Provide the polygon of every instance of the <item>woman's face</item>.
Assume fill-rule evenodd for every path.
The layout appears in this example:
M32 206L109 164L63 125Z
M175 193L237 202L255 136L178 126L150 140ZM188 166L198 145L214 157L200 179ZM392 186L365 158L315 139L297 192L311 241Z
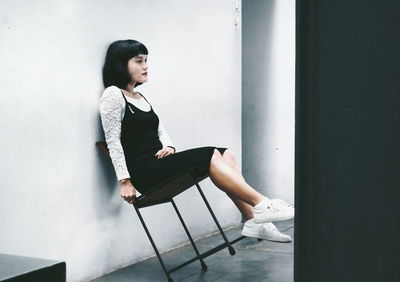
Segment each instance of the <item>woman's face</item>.
M143 83L147 81L148 80L147 71L148 67L147 62L147 55L141 54L137 55L139 56L132 57L128 62L128 66L127 64L128 69L128 73L129 73L131 77L131 81L136 83L137 82Z

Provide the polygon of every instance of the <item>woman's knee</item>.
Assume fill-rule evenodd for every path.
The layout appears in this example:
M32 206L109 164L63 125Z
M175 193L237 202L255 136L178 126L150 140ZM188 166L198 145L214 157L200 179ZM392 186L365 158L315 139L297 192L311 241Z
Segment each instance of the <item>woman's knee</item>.
M223 154L222 157L225 160L232 163L236 163L236 159L233 153L228 149L226 149Z
M222 160L222 156L218 149L214 149L214 150L211 160L212 162Z

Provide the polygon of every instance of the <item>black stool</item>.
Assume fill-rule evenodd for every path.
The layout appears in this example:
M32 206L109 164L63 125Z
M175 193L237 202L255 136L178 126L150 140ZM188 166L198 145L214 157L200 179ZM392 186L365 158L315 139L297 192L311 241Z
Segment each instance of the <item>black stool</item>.
M200 177L195 177L192 171L189 169L172 176L164 182L154 187L147 193L136 198L133 205L139 218L150 241L164 271L169 281L174 281L169 274L199 259L203 271L207 270L207 266L204 262L203 259L227 247L231 255L235 255L236 251L231 245L247 237L241 236L232 241L228 240L216 217L203 192L200 187L199 182L210 176L208 174ZM139 209L169 202L172 203L175 210L191 243L196 254L194 258L188 260L173 268L168 270L165 266L160 254L156 246L140 212ZM218 228L225 242L211 249L204 253L200 254L186 225L173 199L176 196L196 184L198 190ZM107 147L106 142L96 142L96 145L105 153L108 158L110 157Z

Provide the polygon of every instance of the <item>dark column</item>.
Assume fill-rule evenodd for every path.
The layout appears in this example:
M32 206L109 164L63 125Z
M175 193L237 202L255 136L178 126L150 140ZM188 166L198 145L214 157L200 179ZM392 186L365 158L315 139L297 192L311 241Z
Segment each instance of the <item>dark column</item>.
M320 282L353 282L400 281L399 261L400 187L400 1L330 0L297 0L296 61L296 154L295 281Z

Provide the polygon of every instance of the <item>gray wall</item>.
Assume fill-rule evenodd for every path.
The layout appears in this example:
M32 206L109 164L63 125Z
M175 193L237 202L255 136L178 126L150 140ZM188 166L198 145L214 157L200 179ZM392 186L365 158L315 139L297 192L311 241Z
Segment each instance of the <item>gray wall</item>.
M242 48L243 52L242 63L243 68L242 85L242 116L243 120L242 129L243 174L250 185L270 198L280 198L294 204L294 161L295 91L295 0L268 0L259 1L251 0L242 2L243 34Z
M102 91L101 70L106 48L114 40L130 38L142 41L149 49L149 82L137 88L153 100L172 140L179 151L195 147L211 145L229 147L241 163L241 26L235 27L235 13L234 0L215 1L155 1L6 1L0 1L1 18L0 27L1 75L0 79L2 108L0 115L0 141L1 165L0 215L1 229L0 252L67 261L68 281L84 281L154 255L153 251L132 207L120 199L118 184L113 169L93 144L104 138L98 112L98 101ZM171 206L162 205L142 211L160 248L163 252L187 241ZM196 238L216 229L198 193L193 189L179 196L176 201ZM226 226L239 222L240 214L227 196L206 179L201 183L222 225Z

